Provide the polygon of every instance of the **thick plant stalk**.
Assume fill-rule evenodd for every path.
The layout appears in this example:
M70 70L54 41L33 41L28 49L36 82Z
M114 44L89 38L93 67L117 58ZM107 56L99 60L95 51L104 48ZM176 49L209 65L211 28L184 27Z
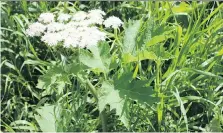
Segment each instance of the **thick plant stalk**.
M106 116L105 111L102 111L100 114L100 116L102 124L102 128L103 132L106 132L107 131L107 127ZM89 85L89 89L91 93L92 93L95 98L97 103L98 103L98 98L95 87L91 84L91 83L87 78L87 82L86 80L88 87Z
M93 95L97 102L98 102L98 97L96 91L96 90L89 80L87 78L87 82L86 80L88 87L89 85L89 89L90 91Z
M157 107L158 120L159 132L161 128L161 123L163 115L163 96L162 98L161 94L160 90L161 92L160 88L161 90L160 85L160 67L161 63L159 58L156 63L156 67L157 65L156 70L157 68L156 73L157 71L156 76L156 80L155 84L156 82L155 89L157 92L159 98L160 96L160 102Z
M107 125L106 114L104 110L100 113L100 117L102 122L102 131L105 132L107 131Z
M89 89L92 94L96 100L97 104L99 100L98 97L97 93L95 88L89 80L88 78L86 81L86 82L89 87ZM103 110L100 114L100 118L102 123L102 128L103 132L106 132L107 130L107 128L106 115L104 111ZM85 83L84 79L80 78L82 77L77 76L78 79L84 84ZM79 54L80 53L80 49L78 49ZM106 79L106 74L105 77Z

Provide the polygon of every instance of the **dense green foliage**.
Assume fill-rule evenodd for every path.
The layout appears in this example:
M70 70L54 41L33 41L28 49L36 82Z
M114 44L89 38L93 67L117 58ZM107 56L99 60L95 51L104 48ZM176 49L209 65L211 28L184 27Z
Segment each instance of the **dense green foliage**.
M223 6L221 2L152 2L141 1L129 2L125 1L121 2L89 2L85 1L79 2L32 2L22 1L20 2L1 2L1 127L1 131L52 131L63 132L122 131L138 132L173 131L210 131L219 132L223 131ZM108 16L115 15L124 21L124 26L118 31L106 29L110 36L107 41L99 43L97 47L89 49L67 49L60 46L50 47L40 41L39 37L31 38L26 36L25 31L30 22L35 22L40 14L44 12L75 12L81 10L87 10L101 8Z

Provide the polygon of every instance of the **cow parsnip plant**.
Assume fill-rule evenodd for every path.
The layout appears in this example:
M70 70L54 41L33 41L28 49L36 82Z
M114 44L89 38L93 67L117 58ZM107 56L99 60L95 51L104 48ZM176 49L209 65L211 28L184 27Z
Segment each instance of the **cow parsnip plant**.
M142 1L126 2L34 2L20 1L22 2L1 2L1 55L2 60L1 67L1 107L1 127L3 131L51 131L55 132L128 131L138 132L153 131L208 131L221 132L223 123L222 92L223 80L223 57L222 36L223 18L222 14L223 6L220 2L149 2Z
M113 70L110 66L112 57L108 43L105 41L106 33L97 29L96 24L100 25L104 24L106 28L113 27L115 32L113 35L117 41L118 29L123 23L119 18L113 16L108 18L105 21L103 18L104 12L98 9L88 11L88 13L83 11L79 11L73 15L63 13L59 14L55 22L53 13L43 13L39 16L38 21L30 25L26 31L29 36L41 36L41 40L50 46L54 46L60 43L63 46L67 48L73 48L77 47L78 53L73 59L76 58L76 61L71 64L67 64L63 66L57 66L49 69L46 74L41 77L38 82L37 87L41 89L45 89L43 95L51 95L54 89L60 95L65 87L66 84L70 84L69 76L72 76L81 82L87 84L98 104L101 114L108 103L111 109L116 109L116 113L120 116L121 121L125 124L126 127L129 127L126 109L127 104L125 103L127 98L137 100L143 104L145 102L149 104L153 104L156 101L154 97L150 96L154 94L153 89L146 84L147 80L135 80L131 71L123 71L121 72L117 71L114 78L108 78L110 70ZM103 73L104 77L97 81L102 83L101 88L96 89L89 80L87 70L96 73ZM102 130L107 130L104 126ZM103 115L101 119L105 119ZM125 45L129 45L127 42ZM82 49L86 47L88 49ZM103 124L105 124L102 120Z

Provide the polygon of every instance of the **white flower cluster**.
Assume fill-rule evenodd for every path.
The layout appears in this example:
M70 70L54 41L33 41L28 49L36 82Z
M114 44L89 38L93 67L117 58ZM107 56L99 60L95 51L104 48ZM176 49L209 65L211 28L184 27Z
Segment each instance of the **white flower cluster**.
M31 24L27 30L26 31L28 35L32 37L35 36L41 36L41 34L45 31L46 27L46 26L38 22L34 22L36 23Z
M30 25L26 31L27 35L31 36L32 37L36 36L40 36L42 41L49 45L50 46L54 46L60 43L61 44L65 47L67 48L74 47L78 47L82 48L89 47L93 45L98 45L96 44L100 41L104 41L106 37L106 34L98 29L95 24L99 24L100 25L104 24L106 28L107 27L117 28L123 24L123 22L118 18L113 16L108 18L109 19L104 20L103 17L106 13L98 9L96 9L88 12L80 11L76 12L74 15L62 13L56 15L52 13L43 13L39 16L38 21ZM55 16L59 16L56 18L55 20Z
M55 17L53 13L43 13L39 16L38 21L44 23L45 24L49 23L54 22L54 17Z
M109 28L108 27L116 28L120 27L123 23L118 17L112 16L110 17L104 21L104 22L105 27Z
M63 13L59 14L59 15L57 19L59 22L67 22L71 17L71 15Z

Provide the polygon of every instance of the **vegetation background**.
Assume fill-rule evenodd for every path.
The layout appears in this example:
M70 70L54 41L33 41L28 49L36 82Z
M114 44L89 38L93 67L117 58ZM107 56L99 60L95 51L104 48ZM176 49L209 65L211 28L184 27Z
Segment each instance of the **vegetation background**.
M1 131L15 132L20 131L50 131L75 132L110 131L151 132L162 131L166 132L185 131L202 131L223 132L223 30L223 2L213 1L209 2L189 1L170 2L166 1L104 1L48 2L44 1L34 2L22 1L1 2L1 109ZM97 59L92 55L93 51L87 53L83 51L81 63L86 66L76 65L78 51L59 47L52 48L42 43L39 38L30 38L25 35L25 30L30 22L35 22L40 14L46 12L63 12L68 13L82 10L86 11L99 8L106 12L107 16L115 15L126 23L116 37L111 36L105 45L99 45L100 55L96 56L104 62L97 68L106 67L106 72L93 68L94 64L88 65L86 58ZM103 102L98 101L92 92L92 88L99 92L105 88L115 93L106 96ZM124 105L113 102L119 98L126 101ZM109 103L102 112L98 107L103 103ZM82 71L86 77L76 76ZM147 90L143 89L142 84L147 84ZM133 92L127 90L136 87ZM114 31L110 30L112 36ZM108 80L113 82L108 84ZM124 121L122 116L126 116ZM115 48L111 49L112 44Z

